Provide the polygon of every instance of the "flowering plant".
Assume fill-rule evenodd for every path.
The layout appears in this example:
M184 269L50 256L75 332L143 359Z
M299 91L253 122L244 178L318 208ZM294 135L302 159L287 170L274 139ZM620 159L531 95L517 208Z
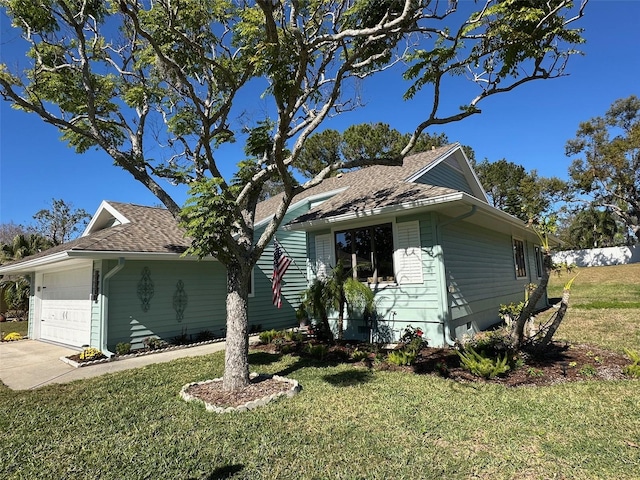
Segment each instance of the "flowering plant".
M403 334L400 339L400 342L404 344L412 350L417 351L424 347L426 347L428 343L427 339L424 338L424 334L423 330L419 327L415 327L409 324L404 330Z
M12 333L8 333L3 339L3 341L13 341L20 340L23 338L22 337L19 333L15 332L10 332Z
M84 350L79 355L80 360L90 361L91 360L95 360L104 357L103 353L98 349L94 347L90 347L82 349Z

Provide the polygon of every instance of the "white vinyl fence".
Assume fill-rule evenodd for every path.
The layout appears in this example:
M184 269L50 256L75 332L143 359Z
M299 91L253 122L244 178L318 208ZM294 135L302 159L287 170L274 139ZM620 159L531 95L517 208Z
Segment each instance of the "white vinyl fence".
M640 245L617 247L599 248L584 250L571 250L558 252L553 255L553 261L557 264L574 264L580 267L601 266L627 264L640 262Z

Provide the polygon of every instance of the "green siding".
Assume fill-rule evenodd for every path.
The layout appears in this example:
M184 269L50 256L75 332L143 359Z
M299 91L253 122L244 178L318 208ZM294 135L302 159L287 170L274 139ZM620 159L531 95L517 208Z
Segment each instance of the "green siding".
M397 222L419 221L422 267L423 265L423 284L415 284L379 286L375 291L378 318L376 329L373 334L375 341L396 342L408 325L422 328L432 345L441 344L443 336L442 328L443 312L441 299L438 264L440 252L438 246L434 244L434 232L431 214L417 216L398 217ZM369 332L361 318L347 318L345 322L345 338L368 339ZM308 244L310 258L315 259L315 236L328 233L328 231L309 233ZM336 321L337 313L332 320Z
M511 236L499 233L461 221L441 228L441 235L444 251L444 261L452 326L457 336L485 329L499 321L498 312L500 304L523 301L526 286L530 281L530 277L516 279ZM532 264L528 261L526 274L530 275Z
M282 306L279 310L273 303L272 286L271 279L273 271L273 241L267 248L259 260L254 270L254 295L249 300L249 316L251 326L263 330L295 327L297 323L295 312L300 303L302 292L307 288L306 247L306 236L305 232L279 230L276 235L277 240L283 248L286 255L293 260L284 276L282 284ZM304 205L296 209L288 212L283 221L283 225L308 210L308 206ZM263 227L256 232L256 239L264 231Z
M443 162L441 162L418 179L415 181L418 183L431 185L450 188L464 192L473 195L472 190L463 173L455 169Z
M409 325L422 328L428 341L432 345L440 344L443 336L442 330L443 312L441 304L438 275L439 249L435 243L435 237L430 214L418 217L412 216L398 218L398 222L419 220L421 255L423 270L423 283L393 286L376 292L377 311L381 318L378 327L382 333L386 332L389 336L388 341L395 341L401 336L405 328Z
M184 332L195 337L199 332L207 330L219 337L224 335L226 320L225 308L226 294L226 275L223 266L217 262L204 261L200 262L184 260L185 261L127 261L123 269L110 279L108 313L109 317L108 340L109 349L113 351L118 342L130 342L133 348L140 348L144 338L154 335L167 340ZM144 312L137 293L142 271L145 267L149 268L153 287L153 293L148 311ZM184 289L189 297L182 321L178 321L173 301L177 283L181 280L184 284ZM110 262L105 271L108 271L115 266L115 262Z

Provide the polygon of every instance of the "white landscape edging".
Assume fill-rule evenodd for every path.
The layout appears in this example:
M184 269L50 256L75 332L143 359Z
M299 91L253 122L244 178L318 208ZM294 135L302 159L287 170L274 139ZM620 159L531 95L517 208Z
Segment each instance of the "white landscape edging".
M259 407L264 406L280 397L285 396L290 398L296 395L302 389L298 381L275 375L262 375L264 377L271 378L284 383L288 383L292 386L289 390L280 392L257 399L235 407L222 407L211 404L199 398L188 393L187 391L191 386L198 385L202 385L214 382L222 382L223 378L219 378L198 382L194 382L184 385L180 392L181 398L186 401L195 401L203 403L207 411L218 413L242 412L252 410ZM250 374L250 379L256 378L261 375L254 372Z

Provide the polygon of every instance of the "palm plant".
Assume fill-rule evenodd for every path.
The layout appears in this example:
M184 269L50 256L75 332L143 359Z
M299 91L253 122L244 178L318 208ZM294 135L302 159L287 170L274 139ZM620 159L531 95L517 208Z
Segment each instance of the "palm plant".
M5 263L11 261L19 260L47 249L51 247L52 243L45 237L39 234L33 233L31 234L20 234L16 235L11 244L3 244L0 250L0 263Z
M303 302L311 314L320 320L321 334L332 341L333 335L328 320L328 312L333 311L338 313L337 329L338 339L342 339L344 334L344 313L346 308L349 312L359 312L365 317L372 314L375 308L374 301L374 294L368 285L363 284L353 277L352 270L344 268L342 262L338 261L337 265L333 268L328 276L322 279L316 278L303 295Z
M47 249L51 247L52 243L43 236L39 234L32 233L30 234L19 234L15 236L10 244L3 244L0 248L0 264L9 262L19 260ZM11 310L19 310L24 312L28 309L28 305L30 290L30 284L28 280L22 277L4 279L0 284L0 291L3 295L8 308Z
M16 279L8 279L0 282L0 290L3 290L4 299L9 310L27 311L28 307L30 288L29 282L25 277L20 277Z
M577 248L588 248L607 247L615 245L615 237L619 230L619 226L611 212L607 210L598 210L592 206L588 209L580 212L574 217L573 221L569 227L569 235L572 245Z

